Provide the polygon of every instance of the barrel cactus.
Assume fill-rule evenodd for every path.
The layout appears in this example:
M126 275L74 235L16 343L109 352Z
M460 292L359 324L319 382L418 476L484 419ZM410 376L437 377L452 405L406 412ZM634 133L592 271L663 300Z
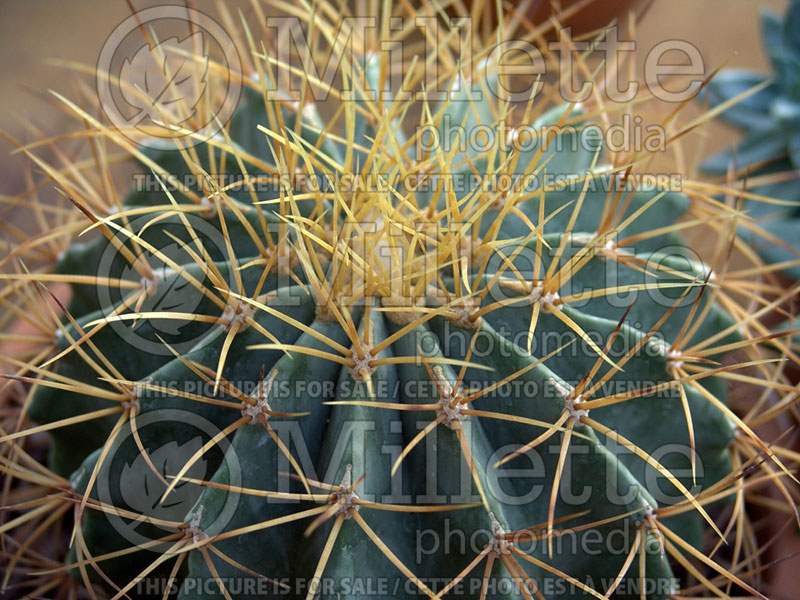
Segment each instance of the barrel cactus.
M64 220L9 251L6 296L36 309L52 327L52 342L14 359L7 380L25 384L18 431L3 431L3 468L10 482L41 493L20 503L24 515L1 526L3 533L33 522L39 537L63 522L70 549L64 563L31 570L26 542L9 546L13 570L25 570L39 596L56 586L57 575L107 597L253 598L466 597L475 598L665 597L735 589L760 597L742 553L759 551L742 542L745 489L765 483L792 497L789 450L777 455L726 403L728 375L769 391L786 391L770 380L748 317L730 309L723 270L701 264L680 239L688 196L670 188L639 186L635 174L646 156L611 162L599 137L582 135L599 116L598 107L556 103L546 91L512 102L491 44L455 62L449 44L396 65L384 48L391 14L378 12L378 29L356 40L341 61L342 90L271 58L279 52L245 23L241 98L230 120L212 133L191 127L204 109L164 103L148 127L170 131L159 141L110 126L81 104L58 96L80 118L95 149L96 179L77 169L52 167L28 147L24 148L76 207L45 216ZM328 4L296 21L319 48L336 46L338 11ZM133 157L143 176L121 201L111 180L109 145ZM47 466L24 448L45 431L50 439ZM64 238L53 264L28 268L28 261ZM70 302L54 302L42 283L70 283ZM731 558L706 553L733 534ZM745 361L719 364L723 352L743 351ZM735 225L735 213L720 211L714 218ZM212 90L221 69L204 70ZM440 74L432 86L424 77L433 65ZM333 97L316 103L312 89ZM208 65L198 51L191 65Z
M758 220L758 228L744 227L742 233L766 261L780 266L782 272L795 280L800 279L800 249L796 233L800 224L800 182L797 173L800 168L800 33L800 2L793 0L788 3L783 19L765 9L761 14L761 32L766 53L772 68L772 74L757 73L751 70L724 70L711 80L708 87L708 97L712 105L726 109L719 115L722 119L743 130L745 136L736 145L712 157L702 166L709 173L726 174L732 165L744 177L750 192L755 195L746 205L749 214Z

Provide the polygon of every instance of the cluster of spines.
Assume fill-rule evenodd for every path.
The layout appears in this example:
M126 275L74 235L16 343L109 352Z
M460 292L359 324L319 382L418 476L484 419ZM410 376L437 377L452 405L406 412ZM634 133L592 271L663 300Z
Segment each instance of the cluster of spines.
M401 282L404 291L415 289L408 306L384 306L386 313L411 313L410 319L404 326L404 335L438 315L449 317L458 325L464 325L473 330L480 327L483 317L503 307L507 303L482 305L481 301L490 292L490 284L471 289L477 282L497 283L489 278L470 281L465 275L477 255L478 271L484 272L490 253L504 245L520 249L533 240L537 257L543 256L545 248L552 248L561 255L570 236L577 238L581 248L574 257L559 269L558 261L551 260L545 269L544 261L535 263L536 274L532 280L521 278L504 282L506 287L519 294L515 302L528 302L532 309L527 343L531 343L540 313L553 314L590 344L597 355L594 366L574 389L564 387L563 410L559 419L552 423L535 423L546 428L546 436L563 435L561 457L566 455L573 427L577 424L587 425L625 445L626 440L590 416L590 411L614 403L638 397L643 391L632 394L629 398L593 397L603 381L611 377L616 369L623 368L627 357L613 361L609 357L609 348L601 348L560 308L584 297L559 294L560 289L579 269L580 265L597 255L637 268L641 259L616 248L628 245L625 241L611 243L622 228L619 205L625 203L623 196L607 195L597 233L573 235L569 225L554 245L544 230L546 195L553 190L540 191L538 205L540 227L532 226L523 242L498 239L499 231L475 234L490 203L480 196L462 201L450 196L444 198L445 207L439 210L437 202L431 201L427 207L415 207L406 201L399 204L375 194L344 198L339 195L304 194L288 188L279 198L281 220L278 224L279 235L276 241L266 229L260 230L255 227L264 217L257 200L251 205L232 200L223 189L209 190L202 197L190 190L181 190L190 201L195 200L195 206L178 203L168 192L163 195L170 203L153 207L129 208L121 204L116 210L101 211L91 200L96 194L81 193L80 186L88 184L71 180L68 174L51 166L45 170L51 178L69 190L71 199L92 222L91 227L99 229L112 240L122 235L130 239L133 247L148 249L172 268L187 272L178 265L169 265L169 259L147 243L139 233L125 229L126 220L138 213L158 215L159 211L172 210L177 216L199 212L218 218L223 229L229 220L241 225L259 251L259 256L244 265L238 265L233 252L229 253L231 269L226 280L214 262L203 256L198 246L195 269L213 283L203 287L203 293L221 312L219 316L208 316L208 323L218 323L224 334L223 350L213 368L188 361L180 361L198 377L240 401L220 406L241 412L241 416L224 430L225 436L256 419L269 431L268 419L272 410L263 395L255 398L241 397L222 376L226 361L226 351L238 334L251 327L260 331L271 342L261 345L262 350L309 352L307 347L291 347L275 337L254 318L262 311L297 328L297 319L270 308L270 292L260 293L266 276L283 255L290 266L284 271L288 277L305 277L297 283L308 289L319 309L341 325L353 347L327 339L328 350L310 352L314 356L328 358L351 369L353 377L369 381L370 370L382 364L378 359L368 360L390 344L375 348L383 342L370 339L369 326L359 333L356 320L352 316L352 308L337 302L339 291L337 284L350 283L358 288L356 296L371 299L375 294L384 295L387 282L379 259L365 261L353 248L373 248L378 244L384 230L373 233L351 230L348 235L363 235L365 239L348 238L324 222L321 207L326 201L334 215L348 212L356 216L373 218L379 214L392 225L403 231L414 231L411 223L422 216L432 223L466 221L474 226L463 231L448 231L439 237L412 238L406 251L410 275ZM61 331L61 341L36 350L44 353L37 361L35 355L14 365L20 370L11 377L42 387L79 391L88 396L117 402L118 406L72 417L3 436L10 448L9 458L4 464L9 476L46 485L48 480L59 493L41 506L58 506L61 515L70 504L66 499L70 498L75 502L78 518L87 507L102 511L119 511L116 507L100 505L87 494L77 495L64 480L48 473L35 476L17 441L38 432L112 416L117 424L110 429L114 433L126 419L132 423L139 408L138 391L149 386L148 382L127 380L114 366L113 360L104 360L101 352L97 352L92 340L93 336L115 319L136 321L156 316L141 314L138 308L157 283L157 278L145 263L132 254L130 264L141 271L140 281L120 280L114 281L88 275L52 274L45 272L8 274L8 296L32 296L38 293L47 301L46 294L28 282L36 280L100 286L110 285L139 291L125 301L133 310L131 315L114 315L97 322L82 323L70 318L67 323L59 323L55 310L43 309L41 321L46 331ZM727 375L743 366L739 364L728 367L707 366L708 356L715 356L725 350L740 350L754 354L748 362L754 369L766 369L767 364L758 352L757 343L769 337L780 338L762 331L755 317L739 306L727 292L742 292L743 285L725 275L724 253L720 252L721 271L717 275L718 287L708 285L714 272L709 270L704 277L683 274L685 289L687 281L705 292L704 304L699 295L678 341L664 350L670 373L682 391L684 381L692 385L699 380L710 376L729 377L755 383L758 379L745 375ZM700 509L722 497L743 494L746 487L739 480L740 475L755 465L767 472L765 478L779 486L787 499L787 505L793 505L792 494L783 483L782 460L797 460L793 453L783 450L782 458L758 439L747 424L720 403L714 395L707 395L708 400L719 404L718 408L729 416L739 430L735 442L742 470L725 478L698 496L688 496L686 500L671 507L652 509L640 517L641 528L636 539L643 544L646 530L654 532L664 546L680 563L683 556L680 547L708 566L714 568L716 563L702 559L700 553L687 547L680 536L676 536L660 521L666 516ZM310 481L299 473L306 487L316 487L324 492L299 494L297 499L323 503L306 516L325 516L334 522L328 539L334 539L343 521L351 516L383 553L392 553L377 535L370 535L369 525L358 516L359 498L355 489L359 482L345 475L339 485ZM480 559L486 559L486 573L497 560L512 574L525 577L517 562L533 558L517 551L512 542L515 535L540 535L552 541L560 521L554 517L552 498L547 521L529 531L505 532L491 511L491 528L495 535L468 569L476 568ZM319 149L302 144L278 127L271 124L261 129L275 143L278 167L269 165L231 144L228 139L219 147L227 149L241 162L260 169L273 170L279 175L293 172L290 165L301 163L327 168L321 161ZM432 360L424 366L431 380L437 382L442 402L434 409L438 415L432 423L441 422L457 433L461 419L469 417L506 418L484 412L470 415L469 403L476 398L459 398L457 389L467 367L461 366L459 374L448 384L441 365ZM231 536L230 532L217 537L204 535L200 527L202 515L194 513L187 522L162 524L173 528L178 560L173 570L175 574L188 549L197 549L214 571L210 553L219 554L213 543ZM85 381L71 380L47 369L56 362L52 356L61 357L73 352L90 363L100 379L111 384L117 391L109 391L100 385L88 385ZM690 342L711 306L709 297L729 309L737 324L719 329L715 336L694 344ZM11 252L10 256L21 259L38 252L60 234L66 240L85 226L79 222L70 220L55 236L44 236ZM76 529L76 560L74 566L88 582L90 570L103 565L104 556L92 556L81 542L80 530ZM101 131L125 149L131 148L121 136L106 128L74 103L64 100L66 105L88 121L90 130ZM640 232L631 237L636 241L686 228L682 223L673 226ZM255 292L251 292L242 279L245 266L263 269L263 276L255 278ZM353 169L353 134L349 130L344 138L346 149L342 170ZM348 282L327 276L336 265L345 265L358 275ZM134 148L131 152L166 180L170 175L158 163ZM524 198L505 197L500 207L500 215L515 214ZM385 133L393 130L391 107L389 112L375 118L377 131ZM361 158L364 165L379 163L381 148L376 142ZM396 556L392 562L424 591L431 592ZM732 572L717 566L717 579L732 581L747 588L746 584ZM465 166L453 162L454 156L440 155L426 159L433 163L449 165L451 169ZM571 209L567 207L564 214L574 215L567 222L574 223L585 197L585 190ZM297 208L299 202L313 198L318 211L305 214ZM186 151L183 157L187 165L203 173L199 158ZM425 161L413 160L395 165L402 170L424 169ZM791 393L783 383L774 380L763 389L787 394ZM422 248L436 256L435 270L430 271L429 262L418 258ZM762 300L759 295L743 290L762 305L755 314L770 309L775 303ZM434 298L441 306L425 309L415 305L423 297ZM465 257L461 251L464 235L473 236L471 255ZM700 581L709 581L711 591L718 588L703 573L687 562L689 571L696 573ZM272 370L259 385L260 392L265 395L275 374ZM369 310L379 311L380 307L368 300L362 322L370 323ZM635 543L624 562L626 569L631 565L639 548ZM745 340L725 340L738 329L744 329ZM500 272L513 271L514 249ZM736 213L729 215L723 212L703 219L703 223L723 216L734 221ZM647 462L652 460L646 453L628 442L631 449ZM322 137L335 137L332 120ZM641 343L646 343L658 327L653 324ZM616 293L623 290L611 288L597 291L599 295ZM324 553L315 571L320 572L329 556ZM21 523L37 520L37 513L28 513ZM502 159L486 158L487 164L503 164ZM451 587L468 572L467 568L450 583ZM602 367L606 370L597 383L593 381ZM765 453L771 460L759 462L759 453ZM442 273L453 286L442 285ZM524 119L533 118L528 105ZM64 218L61 212L54 211L54 219ZM128 551L116 551L114 557L124 556ZM780 412L781 402L769 410ZM618 329L606 341L610 346ZM191 239L193 233L188 225L185 231ZM185 319L186 315L174 314L175 319ZM478 489L482 484L473 471ZM305 326L298 329L308 334L310 330ZM790 355L791 349L783 347L784 354ZM293 261L299 267L297 271L291 269ZM256 214L259 218L250 220L247 216ZM465 456L469 456L467 447L462 446ZM557 576L570 578L558 570ZM192 398L200 403L209 399ZM371 400L365 400L359 405L366 406ZM180 472L171 485L180 480ZM159 561L170 558L165 553ZM268 80L263 72L260 81ZM469 166L470 158L466 156L465 163ZM171 318L163 313L158 318ZM598 593L587 588L586 593ZM784 410L791 404L786 400ZM449 511L459 507L447 506ZM270 199L265 205L276 203ZM516 373L508 379L520 376Z

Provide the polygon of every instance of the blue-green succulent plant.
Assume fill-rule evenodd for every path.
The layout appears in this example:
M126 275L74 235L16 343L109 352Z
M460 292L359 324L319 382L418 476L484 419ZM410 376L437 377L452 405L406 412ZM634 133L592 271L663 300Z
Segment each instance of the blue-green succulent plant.
M756 220L763 233L754 232L751 228L743 228L742 232L755 249L770 263L787 263L782 270L794 280L800 279L800 154L800 0L791 0L782 18L768 11L761 12L761 30L764 47L773 71L768 74L745 70L723 70L708 83L707 98L715 106L743 97L719 115L722 119L744 131L744 137L733 146L708 159L701 167L707 172L725 175L733 164L741 176L757 182L759 178L768 179L767 184L750 186L752 193L772 199L772 201L751 200L744 205L748 214ZM756 93L747 94L758 86Z

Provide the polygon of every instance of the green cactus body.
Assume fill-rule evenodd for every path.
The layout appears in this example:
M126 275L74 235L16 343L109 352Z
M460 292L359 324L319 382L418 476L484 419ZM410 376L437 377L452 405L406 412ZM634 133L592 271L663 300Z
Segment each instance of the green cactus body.
M676 582L664 548L677 544L653 525L661 508L684 507L661 520L679 539L699 547L706 517L690 500L731 472L729 448L735 429L726 415L724 384L710 377L680 383L676 373L693 360L678 349L705 339L718 346L739 338L729 318L704 297L705 267L675 253L678 237L658 230L685 211L686 197L668 190L634 191L602 164L601 149L554 150L556 139L519 153L492 149L414 155L401 133L402 123L376 117L374 101L363 99L345 108L353 125L322 133L322 118L306 106L301 127L289 102L265 101L254 79L233 118L224 165L237 172L236 147L284 173L288 155L323 176L345 168L361 175L426 168L429 175L551 172L580 182L560 189L534 188L505 195L476 185L453 193L402 189L345 193L284 187L278 194L221 193L200 204L185 193L132 191L120 214L103 220L115 242L148 259L156 275L143 278L106 237L67 250L58 271L75 275L99 273L127 282L115 298L98 286L76 284L54 372L91 388L40 386L29 411L43 424L100 411L97 418L53 430L52 464L81 494L90 488L70 562L75 576L116 585L131 596L161 595L137 585L137 577L172 578L181 598L282 596L334 598L434 596L442 591L474 597L530 598L532 584L547 598L602 596L622 571L617 597L667 598ZM432 120L474 126L495 124L507 106L488 92L477 100L472 92L441 103ZM404 269L384 273L399 257L382 262L376 254L394 226L406 252ZM147 156L176 178L188 170L180 152L150 150ZM563 106L538 116L538 124L580 124L580 111ZM283 144L255 129L277 111L284 113ZM380 63L368 61L361 84L379 90ZM201 144L205 172L220 167L221 151ZM112 384L97 377L106 357L119 373ZM363 231L352 223L376 223L378 233ZM436 257L436 267L422 266L417 257ZM697 469L693 478L688 449L694 447ZM615 553L603 544L622 539ZM357 290L348 300L343 282ZM342 280L344 266L358 273ZM523 446L528 450L496 466ZM399 100L390 115L404 114Z

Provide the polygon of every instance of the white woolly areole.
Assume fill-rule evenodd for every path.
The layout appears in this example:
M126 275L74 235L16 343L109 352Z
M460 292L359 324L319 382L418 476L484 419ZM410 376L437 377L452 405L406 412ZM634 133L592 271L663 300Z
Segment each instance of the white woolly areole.
M140 383L134 383L131 387L129 400L122 402L122 407L129 410L137 409L141 406L139 401L145 390L145 385L151 383L152 379L148 377Z
M571 397L572 390L551 377L548 381L563 399L564 401L564 407L573 419L578 420L582 417L588 416L590 411L587 409L581 409L580 406L582 403L582 397L579 395L574 398Z
M726 414L725 413L725 417L728 422L731 429L734 434L737 434L741 432L741 430L739 426L736 422L730 415Z
M200 207L206 208L210 211L214 211L216 208L216 199L219 199L221 196L219 192L213 192L212 194L205 196L201 197L199 204ZM208 211L204 211L198 214L202 214L200 215L208 214Z
M223 330L228 331L234 327L234 325L238 325L238 330L241 331L248 327L246 320L255 314L256 307L248 302L234 300L234 304L227 304L222 314L218 320L218 323Z
M549 292L545 293L543 284L540 283L534 286L533 286L529 294L529 297L531 304L539 304L543 307L547 305L553 305L559 298L558 292Z
M663 538L663 534L650 522L650 531L655 534L656 540L659 545L659 549L662 560L666 560L666 550ZM645 512L645 519L653 521L657 519L658 516L652 506L646 503Z
M716 281L717 277L716 273L710 265L702 263L698 265L699 267L699 274L704 278L708 278L708 281Z
M520 136L520 132L519 128L515 127L511 127L508 131L507 138L507 144L511 144L515 143L519 140Z
M574 233L569 236L572 242L586 246L594 242L598 235L597 233ZM605 244L599 245L595 248L598 250L604 250L610 252L616 251L616 243L610 238Z
M138 410L140 406L138 398L138 390L134 389L133 396L129 399L125 401L121 402L122 408L126 410Z
M451 321L457 326L463 329L467 329L472 330L478 327L477 318L475 321L471 318L477 310L477 306L472 298L468 297L458 303L453 305L450 310L455 314Z
M582 417L588 417L590 411L587 409L581 409L580 406L582 403L582 398L579 394L576 398L572 399L565 399L565 407L573 419L578 420Z
M255 400L254 404L243 402L242 415L251 417L251 423L255 423L260 415L268 416L265 412L270 410L270 406L268 400L274 381L278 374L277 370L273 369L267 379L259 381L256 391L251 397Z
M429 161L431 160L425 161L412 160L409 162L408 171L413 172L424 174L428 174L432 171L435 166L435 162Z
M435 366L433 369L437 379L437 384L440 390L439 413L444 416L443 424L452 429L454 429L457 423L463 420L462 407L461 403L455 401L456 395L452 386L447 378L445 377L443 369L439 366Z
M503 189L498 192L500 193L490 192L486 193L488 197L496 196L491 201L490 208L499 212L506 208L509 203L513 208L520 196L510 194L508 189Z
M147 296L154 292L158 284L168 277L176 274L175 270L169 267L165 267L154 271L153 270L151 277L144 277L140 278L140 285Z
M651 339L649 343L650 348L666 359L667 365L667 369L673 368L678 369L683 366L684 362L682 353L678 350L672 349L672 347L659 339Z
M192 515L187 525L187 530L192 537L192 543L201 543L208 539L208 536L201 530L200 525L204 507L200 504Z
M654 520L658 518L658 517L651 505L646 503L644 509L644 514L642 518L637 520L635 524L639 525L646 521L648 518Z
M342 514L347 519L351 518L350 509L359 510L359 506L356 503L358 496L354 491L350 490L352 486L352 465L348 463L340 485L340 492L334 493L334 500L339 506L336 512L336 515Z
M677 369L681 368L684 365L684 361L680 358L682 358L682 353L677 350L670 350L667 354L667 360L668 366Z
M276 257L271 268L274 271L282 275L289 275L297 261L290 248L289 244L281 241L273 248L266 248L265 259L268 261Z
M507 533L495 517L493 512L489 512L489 516L491 524L491 529L492 537L489 543L492 551L496 556L508 553L509 542L501 537Z
M476 317L474 320L470 318L478 311L478 306L470 295L456 299L448 307L448 311L443 315L452 323L461 329L474 330L480 326L480 319ZM443 291L432 285L428 285L426 291L427 297L441 307L451 301L451 298Z
M658 337L651 337L648 343L649 347L655 352L659 355L664 357L668 357L670 350L670 346Z
M316 125L320 125L315 103L308 100L306 100L301 111L305 122L309 122ZM300 101L290 101L289 104L295 112L300 111Z
M375 357L371 354L372 347L368 344L361 342L361 348L364 354L364 358L360 358L355 347L352 349L351 358L354 364L347 369L354 380L363 381L374 372L375 367L370 365L370 363Z

